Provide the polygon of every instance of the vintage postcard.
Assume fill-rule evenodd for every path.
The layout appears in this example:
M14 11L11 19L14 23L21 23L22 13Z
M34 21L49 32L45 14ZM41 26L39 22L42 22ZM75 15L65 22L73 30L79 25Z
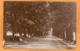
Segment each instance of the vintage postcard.
M76 49L76 2L51 2L47 1L43 2L39 2L23 1L4 1L4 11L3 26L3 45L4 47L2 48L19 48L34 49Z

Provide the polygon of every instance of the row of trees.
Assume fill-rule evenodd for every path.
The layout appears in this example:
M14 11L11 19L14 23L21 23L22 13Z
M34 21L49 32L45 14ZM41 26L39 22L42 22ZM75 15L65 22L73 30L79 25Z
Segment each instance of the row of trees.
M26 37L26 33L27 34L31 36L33 35L36 36L40 36L46 34L42 32L48 31L45 29L47 28L43 26L47 23L48 23L47 20L48 20L47 17L48 19L47 12L48 12L45 8L47 7L44 7L45 3L20 3L22 2L16 3L12 2L11 4L10 2L8 3L9 2L5 3L4 7L5 5L4 11L5 9L4 16L5 14L4 19L4 32L5 30L4 36L6 36L7 31L11 31L13 34L12 38L13 36L13 41L15 39L14 35L16 34L14 33L19 33L21 38L23 33L25 38Z
M16 34L14 33L19 33L21 38L23 33L25 38L27 33L29 35L32 37L33 36L43 36L47 34L48 31L52 26L53 30L53 35L59 37L63 38L64 39L63 37L65 37L65 33L63 32L66 32L66 35L69 35L66 37L68 40L72 38L72 33L69 32L73 32L73 30L75 31L73 27L76 27L72 25L75 25L74 21L75 22L74 18L75 20L75 12L73 8L74 8L74 3L59 3L55 2L57 3L47 2L26 2L28 3L24 2L5 2L4 5L4 12L5 10L4 15L4 37L5 35L4 39L6 36L7 31L11 31L13 34L13 40L15 39L14 35ZM70 37L69 39L67 38Z
M63 11L61 13L57 12L60 14L56 15L58 18L57 17L53 26L53 31L54 29L53 34L54 35L68 41L71 41L72 42L76 40L75 36L77 36L75 34L76 30L75 26L76 28L75 20L76 22L76 17L75 19L76 15L75 9L76 11L75 7L76 9L75 4L76 3L71 4L71 6L70 6L61 7L65 9L63 10L64 9L59 9ZM63 4L63 6L64 6L64 5ZM58 11L59 11L59 10L58 9Z

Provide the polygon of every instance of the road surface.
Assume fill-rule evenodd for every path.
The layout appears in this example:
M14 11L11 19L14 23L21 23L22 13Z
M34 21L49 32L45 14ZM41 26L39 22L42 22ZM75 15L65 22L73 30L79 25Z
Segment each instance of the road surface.
M48 35L44 37L33 37L32 40L28 41L24 41L24 43L20 43L16 42L17 43L13 42L15 43L10 42L6 42L5 45L4 49L5 48L21 48L34 49L75 49L75 45L74 45L70 43L68 43L62 39L56 37L54 36Z

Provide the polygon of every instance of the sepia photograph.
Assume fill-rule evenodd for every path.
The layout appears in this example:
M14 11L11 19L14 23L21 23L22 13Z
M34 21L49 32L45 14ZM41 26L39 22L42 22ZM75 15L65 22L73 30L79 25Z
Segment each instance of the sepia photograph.
M28 2L24 1L4 1L4 13L3 24L4 22L3 27L4 31L2 32L4 32L3 37L3 47L6 48L11 49L16 48L20 49L19 48L25 49L23 48L28 49L76 49L76 3L74 2L46 2L48 1L42 2L34 2L26 1Z

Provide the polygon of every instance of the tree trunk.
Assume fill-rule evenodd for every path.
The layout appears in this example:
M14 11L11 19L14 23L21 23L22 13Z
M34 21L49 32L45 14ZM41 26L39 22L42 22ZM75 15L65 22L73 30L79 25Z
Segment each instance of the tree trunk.
M13 37L12 35L13 39L13 43L15 40L15 36L14 35L15 33L13 31Z

